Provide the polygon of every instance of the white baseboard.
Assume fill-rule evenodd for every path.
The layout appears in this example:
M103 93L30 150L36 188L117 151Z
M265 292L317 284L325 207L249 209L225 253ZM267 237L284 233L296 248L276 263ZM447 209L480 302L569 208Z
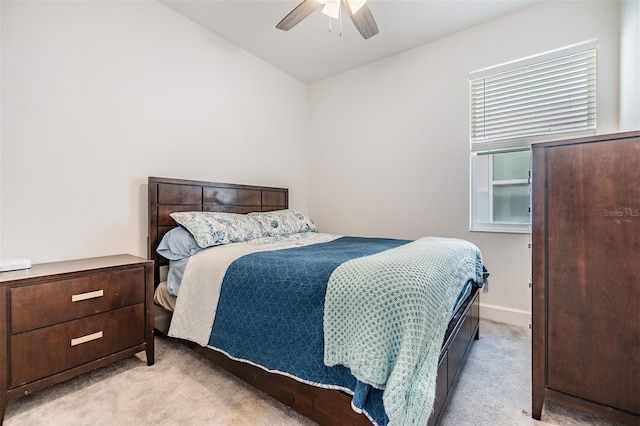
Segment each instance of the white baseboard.
M498 306L480 303L480 318L492 321L504 323L528 328L531 312Z

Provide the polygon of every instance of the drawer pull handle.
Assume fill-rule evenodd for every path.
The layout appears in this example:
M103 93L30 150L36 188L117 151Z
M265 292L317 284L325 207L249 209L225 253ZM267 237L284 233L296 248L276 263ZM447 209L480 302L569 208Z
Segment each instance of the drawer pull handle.
M88 292L79 294L75 294L71 296L72 303L73 302L75 302L89 299L101 297L105 294L103 290L98 290L96 291Z
M73 339L71 339L71 346L75 346L81 344L91 341L99 339L103 337L103 333L104 332L101 331L94 333L80 337Z

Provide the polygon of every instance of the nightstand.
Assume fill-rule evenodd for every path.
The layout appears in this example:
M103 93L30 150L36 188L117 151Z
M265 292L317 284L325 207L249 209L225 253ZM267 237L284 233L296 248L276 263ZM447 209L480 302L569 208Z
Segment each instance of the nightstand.
M31 269L0 273L0 373L0 424L4 417L7 401L115 362L145 350L148 365L154 364L153 315L153 261L130 255L109 256L33 265Z

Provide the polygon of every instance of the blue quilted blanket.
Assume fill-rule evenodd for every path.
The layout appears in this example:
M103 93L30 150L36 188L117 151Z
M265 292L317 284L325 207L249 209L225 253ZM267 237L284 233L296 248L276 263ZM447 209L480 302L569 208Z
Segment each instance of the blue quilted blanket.
M343 237L330 242L300 247L249 254L238 259L230 265L222 283L220 298L210 339L209 346L224 352L233 358L250 362L270 371L282 373L304 382L324 387L344 390L354 395L354 402L377 425L386 425L389 421L383 403L383 391L364 384L356 379L348 368L338 365L330 367L324 364L324 346L323 323L325 297L330 276L338 266L350 260L371 255L402 246L411 241L403 240L351 237Z

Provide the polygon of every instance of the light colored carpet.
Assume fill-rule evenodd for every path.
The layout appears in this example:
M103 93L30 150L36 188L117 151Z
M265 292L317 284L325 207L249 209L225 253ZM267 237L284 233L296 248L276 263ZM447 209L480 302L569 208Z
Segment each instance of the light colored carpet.
M309 426L314 424L245 384L179 344L156 336L156 363L148 368L143 353L115 364L30 395L9 402L4 425L9 426L49 425L53 426L100 425L252 425L284 425ZM441 425L507 426L530 425L591 425L608 426L614 424L546 402L541 423L530 418L531 396L531 335L529 330L482 320L480 331L480 340L475 342L451 402L446 410Z

